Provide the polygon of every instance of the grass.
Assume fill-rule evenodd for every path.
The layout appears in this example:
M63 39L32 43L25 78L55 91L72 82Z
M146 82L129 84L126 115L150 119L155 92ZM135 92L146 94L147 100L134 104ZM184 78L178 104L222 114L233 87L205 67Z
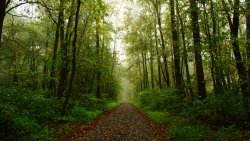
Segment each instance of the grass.
M166 112L152 111L146 111L147 116L155 122L158 123L163 124L167 122L167 113Z
M119 102L113 101L109 101L111 102L108 102L106 106L108 110L109 110L119 105Z
M233 126L218 128L216 130L209 126L215 126L213 125L201 123L200 121L193 121L191 117L187 117L186 115L174 115L167 111L156 111L150 110L150 108L146 106L142 107L138 101L133 101L133 104L147 114L147 116L155 122L161 124L167 124L169 125L168 134L172 139L179 141L201 141L199 140L210 141L210 140L217 141L238 140L249 139L250 137L250 131L242 131Z
M241 131L237 129L233 126L228 127L224 127L217 130L213 130L209 125L202 124L197 121L197 123L192 123L189 118L182 116L178 116L169 114L168 112L154 111L149 111L142 108L139 109L143 110L147 115L147 116L155 122L161 124L167 124L169 125L168 134L172 139L179 141L198 141L202 140L207 141L211 140L216 141L238 140L240 140L245 139L243 138L249 139L250 135L250 131Z

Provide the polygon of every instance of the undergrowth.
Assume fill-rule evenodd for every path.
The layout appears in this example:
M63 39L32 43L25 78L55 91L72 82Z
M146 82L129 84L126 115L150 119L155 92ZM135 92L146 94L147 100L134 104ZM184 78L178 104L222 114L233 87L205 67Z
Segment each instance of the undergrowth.
M58 99L57 97L51 96L48 97L47 92L39 90L32 90L23 88L15 87L0 87L0 96L1 94L0 103L0 139L3 140L10 141L14 140L19 141L29 141L40 140L44 141L49 140L54 140L58 134L58 136L65 134L71 130L69 123L80 122L90 122L94 120L100 114L108 109L113 107L117 105L116 102L109 99L97 99L94 95L90 94L83 94L80 99L71 101L68 107L66 114L62 115L61 112L62 111L63 99Z
M218 141L231 140L239 140L250 139L250 121L248 120L247 111L242 104L243 102L240 98L238 94L233 91L229 90L225 90L220 93L216 95L211 92L205 100L201 101L196 98L192 103L189 98L184 98L178 94L178 92L174 87L164 90L160 90L156 89L152 90L146 90L139 93L131 102L136 106L141 109L154 121L160 123L167 123L169 126L168 135L172 138L176 140L186 141L205 140L214 140Z

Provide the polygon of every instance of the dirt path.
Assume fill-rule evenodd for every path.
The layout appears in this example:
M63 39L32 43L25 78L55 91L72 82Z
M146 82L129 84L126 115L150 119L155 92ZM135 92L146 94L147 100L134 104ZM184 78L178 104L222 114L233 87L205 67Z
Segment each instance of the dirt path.
M127 103L123 103L118 107L104 119L99 122L101 123L97 125L97 126L82 137L77 140L80 141L165 141L170 140L169 138L165 136L164 130L160 129L157 125L154 124L143 114L130 104Z

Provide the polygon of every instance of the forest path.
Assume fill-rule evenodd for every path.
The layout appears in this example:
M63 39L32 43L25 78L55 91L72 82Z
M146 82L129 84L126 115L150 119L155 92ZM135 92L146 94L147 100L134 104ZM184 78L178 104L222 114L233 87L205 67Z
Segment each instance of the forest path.
M74 134L83 134L74 139L74 140L81 141L166 141L171 140L165 134L166 130L160 127L147 118L146 115L137 109L132 105L128 103L123 103L118 106L118 107L114 109L104 117L98 120L98 123L92 128L87 131L78 131Z

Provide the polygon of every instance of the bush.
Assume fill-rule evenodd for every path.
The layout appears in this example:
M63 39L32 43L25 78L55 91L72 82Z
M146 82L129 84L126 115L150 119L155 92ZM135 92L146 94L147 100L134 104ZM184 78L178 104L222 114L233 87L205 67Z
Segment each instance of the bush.
M91 111L98 110L104 111L106 107L106 103L107 104L105 99L99 99L95 97L95 95L90 94L87 94L83 95L79 101L77 103L78 105L82 105L81 106L86 108L86 109Z
M50 126L53 123L59 124L63 123L80 121L83 122L90 122L92 121L107 108L108 103L111 103L110 107L115 106L114 102L108 99L98 99L93 95L83 95L79 100L75 100L70 103L69 104L66 114L62 117L61 112L64 99L60 100L56 97L46 97L46 91L34 90L16 87L0 87L0 125L0 139L7 140L50 140L51 133L56 134Z
M48 127L44 126L43 123L52 122L60 114L57 110L60 103L54 98L45 98L43 91L36 91L22 88L14 87L0 87L0 96L1 94L0 103L0 122L1 126L0 131L0 138L7 140L47 140L49 136L50 131Z
M165 90L153 89L143 91L140 93L139 94L138 98L140 107L143 107L149 110L157 111L172 110L174 111L179 110L185 108L185 105L183 101L182 103L179 94L178 96L178 91L176 88L172 87Z
M186 101L185 98L178 95L178 91L174 88L169 88L165 90L146 90L142 92L135 98L134 102L136 106L144 110L152 120L161 123L169 123L169 133L172 138L178 140L235 140L242 140L246 138L249 139L250 135L247 131L250 127L250 124L247 115L247 111L243 105L243 101L240 95L233 90L227 89L222 90L220 94L208 93L206 99L202 101L195 97L193 101Z

